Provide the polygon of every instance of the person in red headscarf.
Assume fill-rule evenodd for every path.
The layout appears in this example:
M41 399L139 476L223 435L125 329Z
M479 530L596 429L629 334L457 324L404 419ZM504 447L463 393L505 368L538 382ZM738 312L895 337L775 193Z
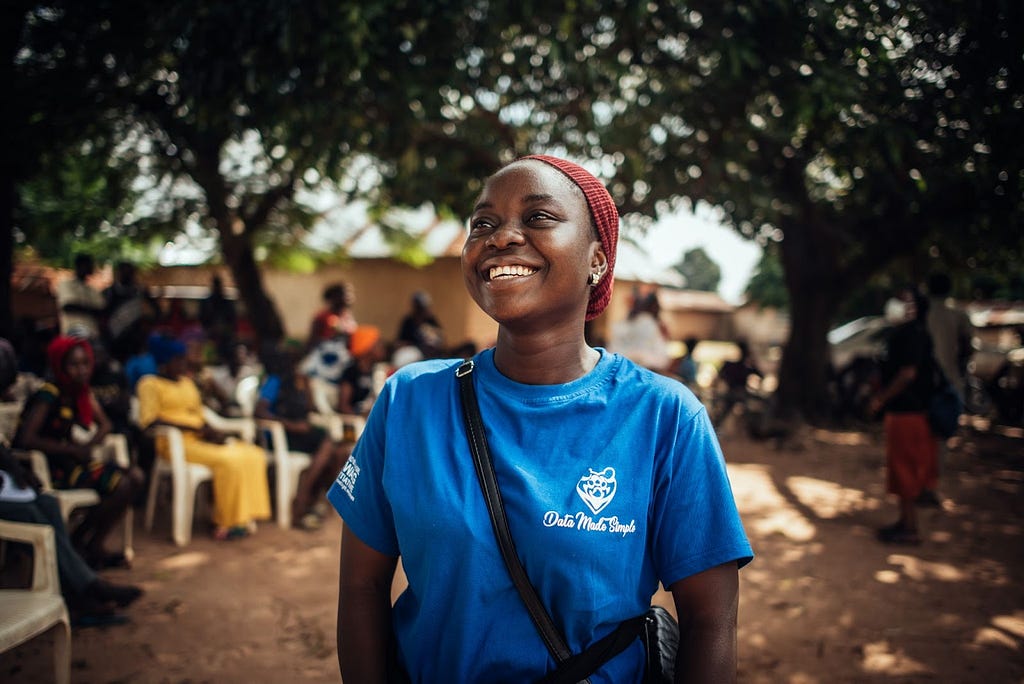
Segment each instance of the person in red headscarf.
M649 671L640 633L659 583L670 591L679 620L678 681L736 682L738 569L753 558L728 481L724 458L703 404L681 383L587 342L585 324L603 314L611 297L619 221L614 201L600 180L572 161L535 155L511 162L486 180L470 216L461 260L464 285L479 308L499 325L495 345L469 359L429 359L404 366L388 378L371 408L364 430L327 496L343 519L339 574L338 655L344 681L398 681L403 668L410 681L568 681L637 682L668 673ZM504 516L492 515L478 480L469 440L487 442ZM392 578L400 558L409 586L392 602ZM507 567L492 528L509 533L514 544ZM374 336L356 331L351 348L371 348ZM519 590L531 584L544 611L522 599ZM550 613L550 629L539 630L541 612ZM464 420L478 406L482 424ZM512 580L520 561L525 581Z
M93 460L93 450L111 432L111 423L92 391L89 384L94 364L93 349L85 338L58 336L48 345L47 354L53 381L45 384L26 402L14 442L17 448L39 450L46 454L54 487L58 489L91 488L100 493L101 503L89 509L86 517L72 534L72 542L93 568L115 567L128 564L123 554L106 552L104 543L109 532L121 519L143 485L144 475L138 468L125 469L109 462Z

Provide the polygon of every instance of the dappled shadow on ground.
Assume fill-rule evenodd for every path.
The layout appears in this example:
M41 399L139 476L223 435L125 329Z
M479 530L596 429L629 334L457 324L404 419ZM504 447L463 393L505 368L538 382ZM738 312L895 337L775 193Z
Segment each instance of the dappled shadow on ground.
M734 489L755 547L756 561L741 572L740 645L740 682L929 681L1019 681L1024 674L1024 592L1015 580L1024 562L1024 514L1021 494L1024 483L1024 440L970 431L948 456L942 481L943 508L921 510L924 543L918 547L890 547L875 541L874 529L895 519L895 503L884 491L884 452L879 433L841 433L818 431L805 434L796 450L775 450L756 443L723 439Z
M884 494L884 454L878 431L807 431L779 448L772 442L750 442L726 425L721 439L739 505L757 556L741 573L739 677L741 683L922 682L1010 682L1024 679L1024 586L1018 581L1024 561L1024 439L1005 433L968 431L962 443L949 454L942 483L943 509L922 509L923 546L885 547L874 540L874 528L895 518L894 502ZM111 580L140 582L147 595L130 610L132 624L115 628L77 630L73 637L73 682L338 682L334 640L340 524L334 517L318 532L284 531L265 523L255 537L232 543L210 541L197 521L194 542L180 550L168 540L169 520L159 520L152 535L138 528L136 568L107 573ZM50 642L41 638L0 659L0 681L49 681Z

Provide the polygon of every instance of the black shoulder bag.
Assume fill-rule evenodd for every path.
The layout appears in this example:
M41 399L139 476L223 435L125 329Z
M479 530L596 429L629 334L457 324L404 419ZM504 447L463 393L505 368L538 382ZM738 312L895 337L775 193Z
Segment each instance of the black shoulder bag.
M647 654L645 682L652 684L673 682L675 659L679 637L678 625L669 613L661 607L652 607L644 614L624 621L612 632L578 654L573 654L538 596L519 559L510 533L487 442L476 396L473 376L474 362L468 359L456 370L468 439L480 485L487 505L492 524L505 565L533 623L557 665L555 670L540 680L540 684L569 684L577 682L589 682L588 677L606 662L623 651L638 636L643 639Z

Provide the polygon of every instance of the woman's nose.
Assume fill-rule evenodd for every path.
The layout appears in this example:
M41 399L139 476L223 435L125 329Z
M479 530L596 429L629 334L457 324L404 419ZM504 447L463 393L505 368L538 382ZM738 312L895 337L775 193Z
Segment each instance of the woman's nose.
M498 249L504 249L510 246L523 243L523 231L521 226L518 221L514 220L504 222L493 231L486 242L486 245Z

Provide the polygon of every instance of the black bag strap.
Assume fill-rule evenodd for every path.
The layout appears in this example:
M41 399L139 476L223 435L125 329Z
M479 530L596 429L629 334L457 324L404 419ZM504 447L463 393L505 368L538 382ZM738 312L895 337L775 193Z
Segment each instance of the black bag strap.
M456 371L460 389L460 395L469 443L479 481L502 556L514 585L546 647L558 665L557 669L540 681L544 684L557 684L588 681L587 677L604 663L625 649L644 629L644 615L622 622L614 631L579 654L573 655L529 579L515 550L496 478L476 395L473 375L474 361L466 360Z

